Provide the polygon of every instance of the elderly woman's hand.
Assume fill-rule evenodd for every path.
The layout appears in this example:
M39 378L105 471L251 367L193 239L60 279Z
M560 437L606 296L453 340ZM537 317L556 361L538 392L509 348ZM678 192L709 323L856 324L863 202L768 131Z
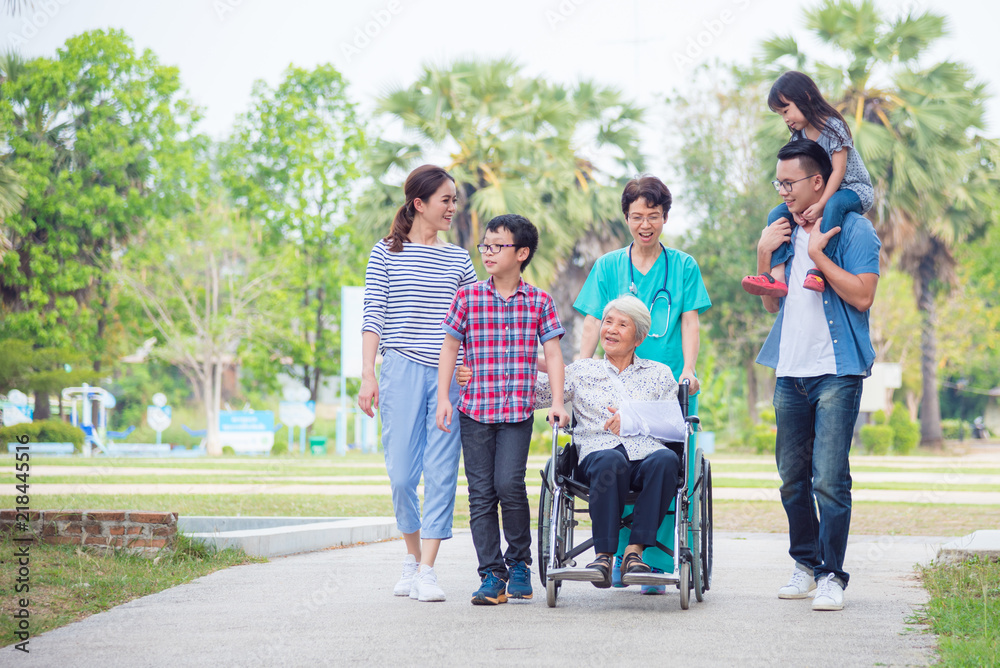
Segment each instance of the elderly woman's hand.
M621 425L621 416L618 412L618 408L610 407L608 409L611 414L612 412L612 417L607 420L604 426L605 429L616 435L620 435Z

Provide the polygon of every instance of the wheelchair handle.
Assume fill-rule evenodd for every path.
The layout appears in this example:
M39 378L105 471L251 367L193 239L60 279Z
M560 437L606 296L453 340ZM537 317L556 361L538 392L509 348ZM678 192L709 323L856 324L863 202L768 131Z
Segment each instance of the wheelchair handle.
M688 379L684 379L680 384L678 390L678 399L682 410L682 414L685 418L688 416L689 404L689 396L690 382Z

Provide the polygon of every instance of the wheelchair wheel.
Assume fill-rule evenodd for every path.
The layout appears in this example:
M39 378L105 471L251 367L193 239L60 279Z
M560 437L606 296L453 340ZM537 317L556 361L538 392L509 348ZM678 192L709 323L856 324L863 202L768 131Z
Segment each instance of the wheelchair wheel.
M537 542L538 548L538 573L543 587L547 585L546 574L549 562L551 551L550 543L552 506L553 496L547 485L543 484L540 496L538 520L538 538Z
M558 595L559 587L560 583L555 581L548 581L546 584L546 602L548 607L552 608L556 607L556 603Z
M702 602L704 598L705 573L703 568L702 547L703 543L702 532L703 524L702 519L704 502L704 479L701 475L705 462L702 450L698 448L694 469L696 478L701 478L701 483L697 488L697 495L691 499L692 518L691 523L692 576L695 595L697 601Z
M701 536L700 545L701 566L703 587L705 591L710 590L713 564L713 519L712 496L712 480L710 463L706 460L704 464L704 479L702 489L700 508L700 532Z
M691 564L686 560L682 560L679 571L680 603L681 609L685 610L689 609L691 585Z

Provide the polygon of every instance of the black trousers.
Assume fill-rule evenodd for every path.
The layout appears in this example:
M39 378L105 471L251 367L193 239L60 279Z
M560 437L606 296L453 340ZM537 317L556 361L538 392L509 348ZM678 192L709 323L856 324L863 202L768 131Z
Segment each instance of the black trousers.
M639 494L634 507L630 543L647 546L655 545L657 532L676 495L680 462L678 455L672 450L665 447L638 461L629 460L623 444L614 448L590 453L578 465L575 477L590 487L589 513L592 521L595 553L617 553L621 520L629 490L637 490Z

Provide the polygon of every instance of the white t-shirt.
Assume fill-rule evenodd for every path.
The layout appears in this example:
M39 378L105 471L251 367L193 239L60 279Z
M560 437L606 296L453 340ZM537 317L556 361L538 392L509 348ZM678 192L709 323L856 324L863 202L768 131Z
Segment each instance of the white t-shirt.
M800 228L794 234L794 256L790 259L791 265L788 283L788 293L785 298L779 352L779 359L776 370L776 376L811 377L837 373L836 360L831 336L824 310L824 294L809 290L803 287L807 271L816 267L808 253L809 235Z

